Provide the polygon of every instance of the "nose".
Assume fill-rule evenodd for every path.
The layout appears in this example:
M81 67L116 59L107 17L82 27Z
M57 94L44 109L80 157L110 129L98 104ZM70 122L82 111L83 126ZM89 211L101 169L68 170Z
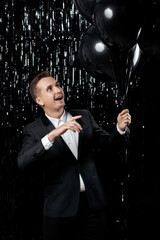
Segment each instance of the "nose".
M60 94L64 95L63 90L59 85L58 87L56 86L54 90L54 95L56 95Z
M62 92L62 88L59 86L55 86L55 92L57 93Z

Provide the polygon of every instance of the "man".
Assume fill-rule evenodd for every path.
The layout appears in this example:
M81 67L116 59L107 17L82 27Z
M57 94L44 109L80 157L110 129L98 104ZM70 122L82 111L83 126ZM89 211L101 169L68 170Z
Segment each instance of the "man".
M44 205L43 214L44 216L43 223L44 240L53 240L69 239L98 240L105 239L103 232L105 228L103 218L103 210L105 206L105 199L103 189L95 166L93 148L99 146L104 147L109 144L120 141L124 138L126 123L128 126L131 122L131 118L128 109L124 109L117 117L117 126L113 133L109 134L96 123L88 110L74 110L67 112L64 108L65 104L64 93L58 82L51 76L48 71L44 71L36 76L32 81L30 85L30 94L38 105L43 109L44 113L41 117L29 124L24 129L24 138L22 148L18 157L18 165L21 169L35 161L43 161L44 171Z

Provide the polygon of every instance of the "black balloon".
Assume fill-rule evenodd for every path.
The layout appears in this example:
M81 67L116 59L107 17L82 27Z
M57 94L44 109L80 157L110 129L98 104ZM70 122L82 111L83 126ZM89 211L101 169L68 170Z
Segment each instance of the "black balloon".
M133 74L139 65L139 64L141 57L141 53L142 53L138 43L137 42L128 52L128 53L122 55L121 60L121 62L120 60L122 66L121 73L121 83L119 83L119 88L121 91L121 96L123 96L123 101L125 102L127 97L129 86L130 80Z
M116 80L115 77L120 77L124 79L126 78L125 74L130 71L131 72L132 72L137 68L141 55L141 51L138 44L135 44L128 52L124 54L120 54L105 45L102 40L101 40L97 34L93 25L89 25L91 26L85 31L81 37L78 55L79 61L82 66L88 73L94 77L102 78L106 78L107 75L111 80ZM125 72L123 76L120 76L123 73L121 72Z
M110 54L110 50L101 40L96 33L93 25L91 25L84 33L81 38L80 41L79 51L78 54L79 60L82 66L88 73L94 77L104 77L108 76L112 78L113 78L112 60L111 59Z
M128 92L130 80L138 66L141 58L141 50L138 44L135 44L128 52L121 54L117 54L117 52L115 49L111 49L110 52L111 57L112 61L112 68L114 72L114 82L118 83L117 84L117 87L118 93L122 102L121 103L122 105L125 104Z
M138 66L141 56L142 52L140 48L138 43L136 44L131 48L127 54L128 57L126 59L126 67L129 71L133 72Z
M144 52L149 56L155 57L159 57L160 55L160 2L158 3L159 2L152 4L151 2L150 4L146 10L145 19L140 36L139 40L139 44L143 52Z
M95 28L98 35L107 46L116 48L120 53L124 52L128 52L137 42L140 33L143 20L143 13L141 3L137 0L98 0L94 9L94 18Z
M96 4L96 1L98 0L75 0L75 4L77 8L83 17L87 19L88 21L92 22L92 20L93 10Z

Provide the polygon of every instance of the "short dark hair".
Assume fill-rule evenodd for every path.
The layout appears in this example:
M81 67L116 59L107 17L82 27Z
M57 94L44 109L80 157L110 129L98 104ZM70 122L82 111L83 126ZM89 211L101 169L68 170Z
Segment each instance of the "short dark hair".
M43 78L50 77L50 72L48 71L44 71L42 72L35 77L33 79L31 82L30 86L29 87L29 91L34 101L36 101L37 94L38 90L37 86L36 88L38 82Z

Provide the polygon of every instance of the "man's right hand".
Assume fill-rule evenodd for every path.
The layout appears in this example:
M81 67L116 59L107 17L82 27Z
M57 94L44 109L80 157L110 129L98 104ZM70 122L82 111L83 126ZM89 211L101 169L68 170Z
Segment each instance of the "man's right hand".
M48 138L50 142L53 142L56 137L60 136L66 132L68 130L73 130L71 131L76 132L77 130L78 134L82 129L82 127L76 120L82 117L81 115L77 115L79 116L75 116L70 119L66 122L60 126L53 130L48 134Z

